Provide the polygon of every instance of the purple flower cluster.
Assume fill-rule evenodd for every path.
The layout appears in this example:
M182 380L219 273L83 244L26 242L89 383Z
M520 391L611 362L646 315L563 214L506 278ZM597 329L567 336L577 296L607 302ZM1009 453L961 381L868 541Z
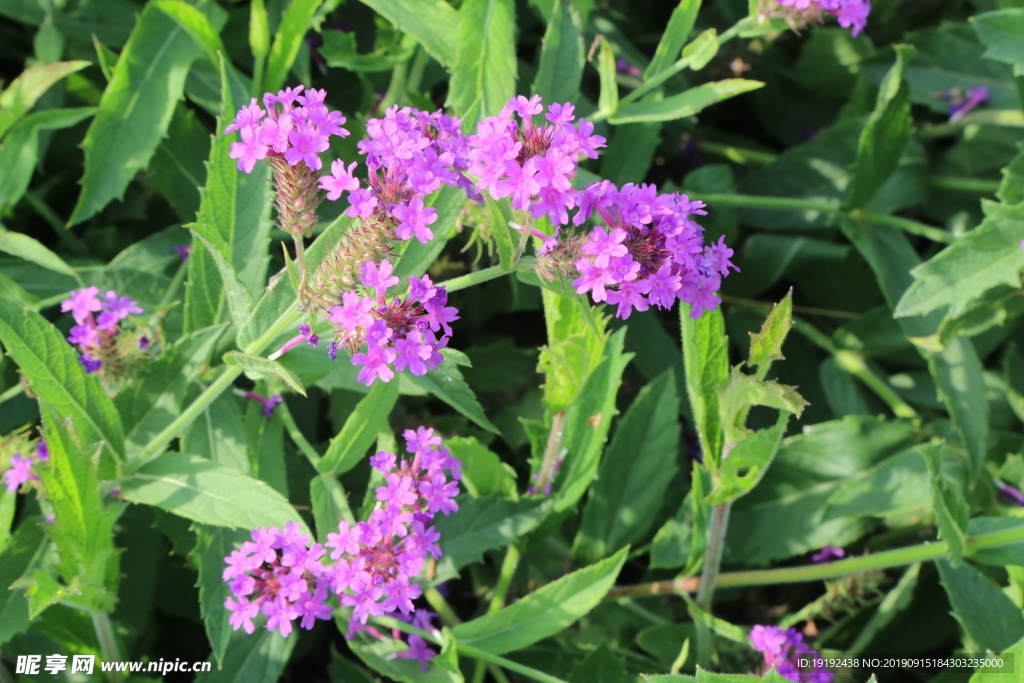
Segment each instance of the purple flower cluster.
M297 618L302 628L310 629L317 619L329 619L332 611L326 601L333 592L341 604L353 608L349 638L359 629L354 624L365 624L368 618L397 611L407 615L415 611L412 601L420 596L423 590L414 582L428 556L440 558L439 535L431 523L437 511L447 515L459 508L454 499L458 495L462 463L452 456L432 429L422 427L403 433L413 459L399 461L395 454L379 451L369 463L384 475L385 485L375 489L378 506L366 521L352 525L340 520L337 533L329 533L327 544L333 564L324 564L325 547L299 531L297 522L289 522L284 529L262 528L252 531L252 539L225 558L223 577L232 592L223 605L232 613L228 621L235 631L243 627L249 634L255 630L254 620L261 613L267 618L266 629L289 635ZM411 637L408 657L426 663L433 655L421 638L415 643Z
M812 562L819 563L828 562L846 557L846 552L841 548L827 545L811 557Z
M373 295L361 295L355 291L345 292L340 306L333 306L329 312L329 320L339 327L336 340L327 346L330 358L336 358L338 346L345 346L353 353L352 364L362 367L357 380L369 386L377 379L387 382L393 378L395 370L400 371L406 368L415 375L423 375L430 369L435 369L443 360L439 350L445 347L452 333L449 323L458 319L457 309L447 306L447 294L443 286L434 286L428 275L410 279L406 298L394 297L389 301L385 298L387 289L399 283L399 278L392 275L392 264L386 260L378 264L368 260L361 267L360 283L366 288L373 291ZM434 335L439 331L444 331L440 339ZM366 352L356 352L366 344Z
M229 585L233 595L226 599L224 605L232 613L228 621L235 631L242 627L250 634L256 629L253 620L261 613L267 617L266 628L270 631L278 630L282 636L288 636L293 627L293 620L301 618L300 627L310 630L317 619L330 619L332 609L326 603L331 576L320 560L326 550L319 544L310 544L309 536L300 532L298 522L288 522L283 530L276 528L260 528L252 532L252 539L224 559L229 566L223 571L223 578Z
M87 373L96 373L103 365L105 360L112 361L116 350L115 338L120 330L119 323L129 316L142 314L144 310L127 296L119 296L113 291L108 291L100 298L98 287L88 287L80 290L72 290L69 298L61 302L62 312L71 312L74 319L77 324L70 329L69 342L77 346L81 352L79 359ZM140 348L148 347L148 339L144 343Z
M659 195L653 185L626 185L619 189L610 181L605 180L593 184L580 193L574 224L582 224L596 210L606 225L594 227L582 244L581 254L574 264L580 276L572 283L578 293L590 292L592 299L618 305L616 316L625 320L634 309L646 311L651 303L667 309L678 299L693 304L692 317L697 318L705 310L713 310L721 301L715 294L730 268L739 269L728 260L734 252L724 244L724 237L716 244L703 244L703 229L691 217L705 214L703 203L675 193Z
M331 574L331 589L339 595L342 604L353 608L352 619L365 624L368 616L377 616L396 611L408 614L414 610L412 601L421 595L422 589L413 581L421 570L428 554L437 560L442 553L437 545L440 536L431 524L437 511L447 515L459 508L454 498L458 494L462 463L453 457L432 429L420 427L416 431L406 430L404 437L412 459L399 461L396 455L382 451L371 457L370 464L383 475L386 483L374 491L379 504L368 520L353 525L341 520L337 533L329 533L326 545L332 549L331 558L337 561Z
M764 655L764 667L765 671L774 667L779 674L796 683L832 683L833 672L824 668L802 669L798 666L799 658L814 659L819 658L820 654L805 643L802 635L793 628L785 629L775 626L764 626L758 625L753 627L748 637L753 647Z
M34 452L24 456L19 453L14 454L11 458L9 468L3 473L4 483L8 492L13 492L30 480L39 480L39 476L32 469L36 462L45 462L49 460L48 448L44 440L40 439L35 447Z
M445 185L471 190L471 183L463 173L467 168L467 142L460 129L460 121L439 111L432 114L412 108L395 106L387 110L384 118L369 120L366 127L368 138L357 143L360 151L365 157L369 172L368 187L362 188L353 174L356 162L347 166L341 159L332 162L331 174L321 177L319 183L329 200L337 200L343 192L349 192L350 206L345 215L370 219L379 223L394 226L394 236L403 242L414 236L424 244L434 236L428 226L437 220L436 210L424 206L424 198Z
M469 136L469 172L478 178L476 189L487 190L494 199L511 197L513 208L529 211L535 217L547 215L556 226L568 223L568 211L576 206L576 191L570 186L580 156L597 158L597 148L605 146L605 138L593 134L593 124L582 119L574 125L574 106L570 104L552 104L547 107L546 124L536 125L533 118L544 111L540 95L528 98L520 96L511 100L496 117L489 117L479 122L476 135Z
M868 16L871 10L870 0L776 0L780 6L792 12L799 13L812 18L816 18L826 13L834 15L837 19L841 27L851 29L851 34L855 37L866 28Z
M426 640L418 634L407 634L408 649L394 654L395 658L409 659L418 661L422 672L426 672L428 668L428 663L438 654L428 646ZM395 618L410 624L416 628L429 631L434 630L431 622L437 615L429 610L419 609L410 614L394 614ZM352 618L345 638L351 640L360 632L364 632L382 641L387 641L388 637L372 626L367 626ZM392 629L391 640L401 640L404 633L397 629Z
M952 124L957 122L978 106L988 101L989 97L989 88L985 86L970 86L965 93L958 88L937 95L940 99L949 100L949 120Z
M225 133L239 131L242 141L231 144L229 157L238 160L238 169L250 173L258 160L280 156L292 167L302 162L311 170L318 170L323 166L318 154L328 149L330 136L346 137L350 133L340 126L347 120L339 111L330 111L324 103L326 90L307 89L303 95L304 86L279 91L276 95L268 93L263 96L264 108L260 107L256 98L252 98L251 103L240 110L232 124L226 127ZM296 102L303 106L295 106Z

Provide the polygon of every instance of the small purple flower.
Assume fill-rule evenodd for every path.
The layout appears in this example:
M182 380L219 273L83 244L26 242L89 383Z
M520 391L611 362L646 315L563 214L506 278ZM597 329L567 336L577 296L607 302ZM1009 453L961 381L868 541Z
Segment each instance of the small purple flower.
M179 254L183 263L188 261L190 254L192 250L192 245L188 245L186 246L174 246L173 250Z
M139 337L138 344L139 350L144 350L148 349L149 345L149 340L147 336L143 335Z
M825 546L817 553L811 556L812 562L821 563L844 558L846 555L845 551L841 548L830 546Z
M265 416L269 418L272 417L274 408L283 401L282 395L274 395L267 397L251 392L246 391L241 394L246 398L258 401L263 405L262 411Z
M814 665L810 667L800 667L801 660L812 661L820 658L820 654L805 643L801 634L792 628L784 629L774 626L757 625L753 627L748 636L751 645L764 656L763 670L767 671L774 667L780 675L796 683L831 683L834 675L830 670Z
M103 297L103 304L108 311L119 321L133 314L138 315L143 314L143 309L134 301L127 296L119 296L113 291L108 291Z
M16 454L10 459L10 468L4 472L4 478L7 492L14 492L29 480L37 480L40 478L32 471L33 459L29 456L23 456Z
M395 236L400 240L408 240L414 235L421 243L425 244L434 237L432 231L427 227L438 219L434 207L424 208L423 199L419 196L414 196L407 205L400 204L395 206L391 213L400 222L395 231Z
M344 163L341 159L332 161L331 170L331 174L322 176L319 180L319 184L320 188L327 191L327 199L332 200L338 200L343 192L351 192L359 189L359 181L353 176L353 170L358 163L353 162L346 168Z
M93 358L90 354L83 354L78 358L87 374L92 374L97 372L103 364L102 360Z
M360 281L363 286L377 290L378 297L382 297L388 288L399 283L399 278L392 275L392 264L388 261L383 261L379 265L371 261L367 261L361 265L361 272Z
M101 310L102 304L97 297L99 293L99 289L93 286L77 290L71 290L69 298L61 302L61 311L66 312L71 311L76 322L82 324L87 320L91 313Z
M1024 493L1022 493L1020 489L1005 483L999 480L994 480L1000 492L1001 497L1008 501L1013 503L1024 508Z

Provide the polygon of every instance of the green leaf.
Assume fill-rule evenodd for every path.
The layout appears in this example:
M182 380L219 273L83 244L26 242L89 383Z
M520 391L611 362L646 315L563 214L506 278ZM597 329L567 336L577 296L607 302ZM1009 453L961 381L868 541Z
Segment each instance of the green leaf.
M1018 542L995 547L971 550L970 559L974 562L978 562L994 566L1024 565L1024 542ZM1016 517L976 517L968 521L967 530L967 536L973 536L1010 529L1024 525L1024 520Z
M932 491L926 464L915 447L888 459L879 465L852 477L830 497L824 519L829 520L842 516L886 516L902 512L919 511L932 505Z
M69 222L72 226L89 218L101 210L113 199L122 197L129 183L137 172L146 168L161 139L165 135L177 101L181 98L187 73L199 52L190 36L153 3L144 8L120 57L83 143L85 154L85 173L81 181L82 190Z
M10 231L0 225L0 250L17 257L36 264L49 270L78 278L76 271L66 263L55 253L35 239L27 235Z
M29 111L38 99L55 83L70 74L77 72L91 64L86 61L69 61L28 67L0 93L0 139L4 136L17 120Z
M799 417L808 404L806 400L796 392L794 387L779 384L772 381L760 381L756 377L743 373L737 365L732 370L728 383L721 393L719 404L719 414L726 442L739 443L746 437L747 431L743 423L747 415L749 406L761 405L792 413Z
M450 68L456 64L457 51L460 45L460 25L462 17L445 0L361 0L366 4L393 23L400 31L414 36L423 46L427 53L434 57L443 66Z
M989 407L982 363L972 341L967 338L958 336L951 339L940 353L929 356L929 370L935 380L940 399L949 411L954 428L971 459L973 477L980 473L987 455L989 426Z
M457 56L453 66L449 89L448 104L461 116L465 116L478 97L482 96L478 117L495 116L515 94L517 66L515 47L515 4L513 0L466 0L459 11L458 24L460 28Z
M936 562L941 580L953 608L953 614L960 623L967 635L983 650L1002 652L1020 640L1024 630L1024 613L988 578L963 561L956 567L944 559Z
M339 482L332 475L322 474L313 478L310 483L310 494L317 533L317 540L321 543L325 543L329 533L336 533L340 521L344 520L352 523L356 521L347 500L347 495Z
M1024 150L1018 142L1018 152L1007 166L1001 170L1003 177L996 195L1000 202L1007 204L1018 204L1024 201Z
M0 298L0 341L24 373L32 392L61 415L72 420L76 432L85 446L104 442L104 451L111 458L100 467L103 477L114 477L114 463L123 462L125 454L124 431L115 407L95 375L86 375L74 350L59 331L38 314L20 307L12 301Z
M312 18L321 4L323 0L291 0L283 14L268 57L266 74L264 80L264 91L276 92L283 87L307 32Z
M365 664L381 674L387 679L404 683L463 683L464 679L460 671L455 646L447 637L444 648L429 664L426 672L422 671L418 661L395 657L397 653L407 650L407 645L403 640L390 638L380 639L362 631L347 644ZM348 628L346 623L336 616L336 622L340 631Z
M946 542L952 564L959 564L965 552L966 527L969 516L969 509L962 488L964 482L954 476L955 472L949 465L955 463L955 456L951 456L942 443L920 447L919 451L927 465L932 491L932 499L937 521L939 538Z
M598 648L590 652L573 666L568 677L568 683L633 683L636 675L630 675L626 668L623 658L614 653L608 644L601 643Z
M219 466L206 459L178 453L165 453L143 466L132 475L122 480L121 486L123 499L136 503L153 505L188 519L210 525L252 529L275 526L283 528L288 521L299 521L304 533L309 533L297 512L286 499L265 483L232 469Z
M270 49L270 35L268 14L263 0L253 0L250 7L249 43L254 59L265 59Z
M620 107L613 116L609 116L609 123L616 124L643 122L668 121L696 115L707 107L729 98L763 87L763 82L741 79L726 79L721 81L703 84L673 96L658 100L650 100L631 103Z
M624 548L613 556L563 577L533 592L495 613L488 614L457 626L451 631L457 642L475 647L493 654L501 654L521 649L560 632L596 607L613 584L626 559L628 548Z
M75 125L95 112L95 108L89 107L68 109L51 109L33 113L22 118L10 129L0 148L0 215L3 215L23 197L30 183L38 161L40 131L65 129Z
M170 124L167 138L159 145L149 166L149 176L182 221L194 221L200 205L200 188L206 184L206 173L205 160L210 156L211 142L209 132L197 118L193 110L179 103Z
M682 49L693 29L701 3L701 0L681 0L678 6L674 9L669 21L656 49L655 54L643 75L645 81L668 68L679 58Z
M397 400L399 392L397 379L390 382L377 382L366 396L362 398L346 420L344 426L337 436L332 439L326 452L318 465L320 472L328 474L341 474L355 467L362 459L381 431L388 429L388 417Z
M489 195L485 195L485 200L487 204L491 219L491 230L498 249L500 265L503 271L510 272L516 268L514 257L518 235L508 224L512 219L512 211L507 200L494 200Z
M858 654L862 652L870 645L875 636L891 623L894 618L911 604L913 594L918 582L921 564L916 562L904 572L897 584L886 592L884 597L871 617L861 630L856 639L847 651L851 654Z
M219 34L210 21L197 7L182 0L157 0L156 6L181 26L192 38L198 47L203 50L207 59L214 64L218 63L218 53L228 55Z
M719 409L719 388L724 388L729 380L728 339L725 335L724 320L720 310L708 311L695 321L690 315L690 305L680 303L681 338L688 398L693 413L695 429L698 434L705 464L712 470L716 469L722 447L722 426Z
M701 70L717 55L720 45L716 30L712 28L702 32L691 42L683 48L682 59L688 68L695 71Z
M559 513L574 508L589 487L597 474L601 456L613 416L617 413L616 398L622 379L622 375L633 354L623 352L625 329L620 329L609 338L604 347L604 358L589 377L580 394L566 411L562 443L566 455L555 481L558 494L554 511Z
M729 455L720 463L719 470L720 477L714 488L705 501L707 505L715 506L735 500L751 491L761 480L775 456L786 430L789 414L781 411L773 428L757 431L738 442Z
M0 645L5 645L11 638L28 629L30 622L25 587L14 588L13 584L24 575L49 547L44 535L41 517L30 517L23 520L14 534L10 544L0 555Z
M618 424L610 445L602 458L597 480L591 488L572 553L586 563L602 558L626 545L641 540L650 528L676 471L679 443L678 415L679 403L673 370L666 370L655 380L644 387Z
M436 369L429 370L425 375L407 377L415 384L445 402L480 427L496 434L501 433L486 416L481 405L458 369L458 365L467 363L459 361L459 356L466 357L449 349L443 349L441 353L444 357L443 363Z
M585 61L582 23L578 10L565 0L555 0L552 13L541 46L537 72L531 91L539 95L545 103L575 102L579 92Z
M1020 272L1024 266L1024 250L1019 246L1024 239L1024 206L999 206L992 210L982 224L913 270L914 282L899 301L894 314L899 317L924 314L940 308L948 307L947 316L958 316L966 312L989 290L1001 287L1020 289Z
M619 104L618 86L616 80L616 58L610 42L601 35L599 42L600 46L597 68L599 73L601 87L598 102L598 111L610 116L617 111Z
M639 674L646 683L696 683L697 679L692 676L684 674Z
M763 380L773 360L781 360L785 358L781 352L783 344L793 324L792 317L792 287L780 303L774 305L759 333L750 333L751 337L750 355L747 363L748 367L758 367L757 378Z
M707 531L711 515L711 507L705 503L705 491L711 488L711 477L706 469L694 460L691 475L692 487L676 514L666 522L658 531L653 539L651 551L651 568L672 568L685 567L683 575L691 575L690 570L698 571L701 566L706 546Z
M224 361L230 365L239 365L245 368L247 376L253 379L259 379L266 375L274 375L280 378L293 390L305 396L306 393L301 381L296 374L276 361L263 357L233 351L224 355Z
M541 293L545 314L548 344L541 348L537 370L545 374L543 403L551 414L565 411L581 393L588 379L602 361L607 339L604 322L600 320L595 326L596 330L587 325L582 311L571 298L557 294L546 287Z
M970 18L971 24L980 41L987 47L984 57L1013 65L1016 74L1024 73L1024 50L1020 43L1020 37L1024 32L1024 9L1016 8L982 13Z
M214 665L209 672L199 673L195 679L196 683L278 683L299 637L294 630L286 639L276 632L261 629L256 633L251 635L242 630L232 632L222 661L210 659Z
M233 631L228 621L231 612L224 607L225 599L233 594L229 586L223 579L226 557L242 543L251 539L247 530L195 525L197 543L190 555L198 570L199 607L216 666L221 667Z
M445 446L449 448L453 456L463 463L461 483L474 498L484 498L494 495L510 498L516 498L515 470L507 464L502 462L499 456L482 444L474 437L456 437L445 441Z
M1019 678L1019 672L1005 668L1000 671L983 668L978 668L967 683L1015 683ZM1024 661L1024 638L1000 654L1000 658L1012 669L1012 662L1018 662Z
M551 509L550 501L531 499L512 501L495 496L478 499L470 499L463 496L458 499L459 510L447 516L439 516L434 519L434 525L441 536L440 545L443 553L437 568L438 577L452 578L465 566L481 561L485 552L506 546L535 529Z
M910 90L903 78L905 65L915 57L915 50L912 46L896 45L896 62L881 83L875 108L861 133L854 168L852 188L846 207L856 208L866 205L878 189L895 170L911 133L912 121L910 110Z

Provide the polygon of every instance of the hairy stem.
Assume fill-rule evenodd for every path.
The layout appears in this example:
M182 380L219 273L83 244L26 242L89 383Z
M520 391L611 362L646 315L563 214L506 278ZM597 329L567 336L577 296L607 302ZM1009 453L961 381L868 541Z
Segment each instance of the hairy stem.
M545 451L535 487L535 491L542 494L554 476L554 467L560 447L566 419L565 411L560 411L553 416Z
M276 408L285 428L296 447L304 454L316 470L319 471L319 464L321 456L305 437L298 428L290 411L285 402L281 402Z
M103 658L107 662L113 662L122 661L116 637L108 614L104 612L93 612L91 616L94 628ZM123 679L121 672L110 671L107 678L113 683L120 683Z
M502 270L501 266L496 265L439 283L437 284L444 287L448 293L479 284L491 280L496 279L508 273L508 271Z
M725 502L714 507L708 533L703 569L698 588L696 601L698 606L710 614L714 592L719 575L731 507L731 502ZM698 622L697 638L698 660L701 666L706 668L710 665L712 652L712 642L710 630L705 624ZM723 458L727 455L723 451Z

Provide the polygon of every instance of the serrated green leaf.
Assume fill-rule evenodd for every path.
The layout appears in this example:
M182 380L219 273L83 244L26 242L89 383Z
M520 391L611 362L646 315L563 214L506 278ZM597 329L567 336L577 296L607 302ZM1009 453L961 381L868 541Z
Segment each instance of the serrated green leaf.
M609 41L602 36L599 41L600 45L597 67L601 86L598 103L598 111L610 116L617 111L619 104L618 86L616 80L616 61L614 51Z
M254 635L241 630L231 632L222 662L211 657L212 666L210 671L199 673L194 680L198 683L275 683L279 681L299 637L295 630L287 637L281 637L279 633L261 628Z
M24 575L43 553L50 547L44 535L41 517L31 517L23 520L13 535L11 542L0 555L0 645L4 645L13 637L29 628L30 622L25 588L14 588L13 584Z
M545 103L562 103L575 101L578 95L584 67L584 46L581 19L578 10L565 0L555 0L552 12L541 46L537 72L531 91L539 95Z
M953 614L960 623L967 635L984 650L1002 652L1018 641L1024 632L1024 613L992 581L964 561L956 565L941 559L936 562L940 578L953 608Z
M390 382L377 382L366 396L362 398L348 418L339 434L332 439L326 453L318 464L319 470L326 474L341 474L356 466L376 439L378 434L388 428L388 417L396 402L399 394L397 379Z
M453 643L446 639L446 645L438 655L432 659L426 671L422 671L418 662L411 659L396 657L396 654L408 650L407 644L399 639L379 639L362 632L348 642L350 647L362 662L388 679L404 683L463 683L464 679L459 668L456 650ZM347 629L347 625L339 618L335 618L340 630Z
M451 631L456 641L497 655L521 649L563 630L594 608L612 586L626 559L628 548L624 548L613 556L563 577L531 593L509 606L460 625Z
M27 235L10 231L0 225L0 250L17 257L36 264L49 270L78 278L77 272L55 253L35 239Z
M623 659L612 651L608 644L601 644L597 649L590 652L573 666L568 676L568 683L633 683L636 675L631 675L627 670Z
M232 351L224 355L225 362L232 365L240 365L248 372L257 376L268 375L274 375L280 378L293 390L305 396L306 394L303 384L296 374L276 361L263 357Z
M763 87L764 83L745 79L725 79L725 80L704 84L675 95L658 100L651 100L631 103L618 108L615 114L609 117L609 123L620 124L635 122L654 122L675 120L696 115L707 107L729 98Z
M224 600L232 594L229 584L223 580L225 559L244 542L250 540L250 534L247 530L201 525L195 525L197 542L191 556L198 570L199 607L209 642L213 651L212 656L218 667L223 665L224 656L231 637L232 629L228 621L231 612L224 607Z
M950 340L941 352L928 356L930 374L935 380L940 399L949 411L954 427L971 459L973 477L980 472L987 454L989 427L989 409L982 362L971 340L958 336Z
M720 310L708 311L695 321L691 316L689 304L680 304L680 313L682 345L687 392L694 419L694 426L698 434L705 464L711 469L715 468L720 457L722 446L722 426L719 408L720 397L718 390L725 387L729 380L728 339L725 335L724 321Z
M445 402L480 427L496 434L500 433L487 417L481 405L458 369L457 358L452 349L442 349L444 360L438 368L429 370L425 375L408 377L415 384Z
M114 477L115 463L123 462L125 455L124 431L115 407L94 375L86 375L74 350L59 331L38 314L20 307L12 301L0 298L0 341L24 373L31 389L42 401L51 406L64 418L71 418L77 433L85 446L104 442L104 451L109 457L101 468L102 476Z
M768 429L757 431L740 441L719 465L719 479L712 491L705 500L705 504L715 506L734 500L748 493L760 482L776 454L788 424L789 414L781 411L775 425Z
M668 370L643 388L618 424L611 442L601 461L597 480L591 488L572 553L586 563L602 558L624 546L641 540L650 528L676 471L680 435L678 425L679 402L672 370Z
M398 29L415 37L423 46L426 51L445 67L451 68L456 64L461 16L445 0L361 0L367 5L396 25Z
M910 90L903 77L906 64L914 58L916 52L912 46L896 45L896 62L883 79L875 107L860 136L854 169L851 193L847 202L848 208L858 208L867 204L878 189L895 170L911 133L912 121L910 113Z
M927 464L932 491L932 499L937 521L940 538L946 542L950 558L953 565L959 564L964 554L965 548L966 528L969 515L969 509L962 488L963 482L953 477L948 463L955 458L945 453L943 443L923 446L918 449Z
M282 528L289 521L298 521L304 533L309 533L297 512L284 498L267 484L233 469L219 466L206 459L179 453L165 453L145 465L121 482L123 498L134 503L154 505L175 514L204 524L249 529L274 526Z
M196 44L204 53L207 59L216 64L218 60L218 53L228 55L219 34L207 16L202 13L197 7L182 0L157 0L156 6L181 26L192 38Z
M33 66L26 69L0 93L0 139L4 136L17 120L29 111L38 99L54 84L63 78L90 65L90 62L78 60Z
M750 333L751 338L750 353L747 365L758 368L757 377L762 380L766 375L773 360L784 360L781 350L787 335L793 324L792 317L792 287L780 303L774 305L759 333Z
M517 61L515 50L515 3L511 0L466 0L459 11L458 24L460 28L457 57L454 63L449 89L448 103L461 117L465 115L478 97L482 97L478 117L495 116L516 93Z
M986 47L984 57L1012 65L1018 74L1024 71L1024 51L1020 43L1020 37L1024 32L1024 9L1012 8L997 11L987 12L971 17L970 22L977 36Z
M744 373L737 366L732 369L727 385L722 389L719 404L719 413L725 440L734 443L742 442L747 432L743 423L748 411L749 406L758 405L765 406L792 413L799 417L808 403L793 387L779 384L772 381L763 381Z
M89 218L101 210L113 199L120 198L136 173L145 168L167 130L177 101L181 98L187 73L199 53L190 35L152 3L144 8L120 57L83 143L85 151L85 173L81 181L82 190L69 222L72 226Z
M271 92L276 92L283 87L307 32L312 18L321 4L323 0L291 0L284 12L268 56L266 73L264 81L264 90Z
M656 49L655 54L643 75L646 81L668 68L676 61L694 26L701 3L701 0L682 0L673 11L668 23Z
M447 516L439 516L434 519L434 524L441 536L440 544L443 554L437 565L437 575L439 579L453 577L465 566L481 561L485 552L506 546L535 529L550 511L552 502L535 499L513 501L494 496L478 499L469 499L464 496L459 499L459 510Z

